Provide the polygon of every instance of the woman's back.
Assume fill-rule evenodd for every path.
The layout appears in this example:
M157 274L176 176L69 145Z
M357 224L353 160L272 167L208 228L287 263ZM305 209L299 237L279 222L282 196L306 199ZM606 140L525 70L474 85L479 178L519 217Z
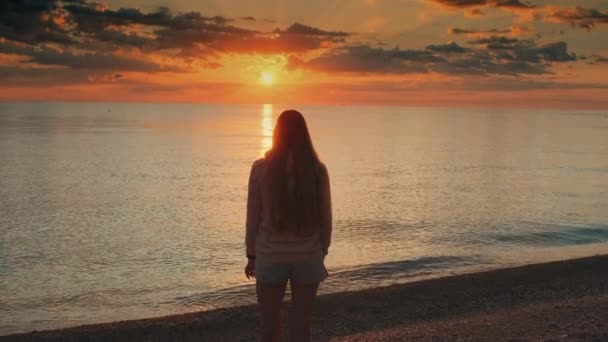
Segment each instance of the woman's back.
M318 222L307 223L307 227L298 227L296 223L285 223L286 227L278 227L275 218L279 209L274 205L273 196L272 175L269 171L269 162L265 157L255 161L252 166L249 183L249 187L246 243L248 247L248 254L255 254L259 258L267 260L293 261L302 260L309 260L325 255L330 244L331 228L331 206L328 171L324 164L320 162L315 165L315 173L318 180L316 184L320 195L319 218Z

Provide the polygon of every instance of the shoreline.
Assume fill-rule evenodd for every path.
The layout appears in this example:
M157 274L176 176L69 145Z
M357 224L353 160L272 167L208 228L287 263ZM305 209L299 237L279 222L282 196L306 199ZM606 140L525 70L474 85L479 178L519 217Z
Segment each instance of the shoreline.
M357 291L336 293L317 296L313 318L313 340L361 341L426 340L483 340L487 339L510 340L608 340L608 254L583 258L537 264L450 276ZM108 341L161 341L168 340L191 341L199 340L254 341L259 327L255 304L154 318L86 325L69 328L0 336L0 341Z

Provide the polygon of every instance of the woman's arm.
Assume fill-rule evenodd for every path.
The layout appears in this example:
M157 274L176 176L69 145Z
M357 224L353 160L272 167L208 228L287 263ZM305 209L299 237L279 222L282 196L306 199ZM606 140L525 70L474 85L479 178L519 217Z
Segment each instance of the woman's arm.
M246 227L245 241L246 245L246 253L248 257L251 256L255 257L256 253L255 247L255 243L261 219L261 212L262 208L261 203L260 182L258 172L259 174L259 160L254 162L252 166L249 178L248 189L247 204Z
M322 165L320 178L321 178L320 186L321 196L321 235L323 251L326 256L331 243L332 227L332 212L331 197L330 184L328 172L326 167Z

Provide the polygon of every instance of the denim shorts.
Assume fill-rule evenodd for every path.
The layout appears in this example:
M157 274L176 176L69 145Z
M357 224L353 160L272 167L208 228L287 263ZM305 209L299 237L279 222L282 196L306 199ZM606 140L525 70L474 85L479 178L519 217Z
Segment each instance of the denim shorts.
M292 284L304 285L322 282L327 276L327 272L324 263L324 256L310 261L284 262L270 262L256 259L255 266L255 271L256 281L264 284L279 285L284 285L289 279Z

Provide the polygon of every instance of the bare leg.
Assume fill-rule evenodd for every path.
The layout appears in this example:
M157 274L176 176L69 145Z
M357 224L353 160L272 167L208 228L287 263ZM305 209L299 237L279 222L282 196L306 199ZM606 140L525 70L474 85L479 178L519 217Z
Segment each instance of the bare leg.
M310 327L311 329L312 312L314 300L318 289L319 283L300 285L291 283L291 310L289 318L290 341L293 342L304 341L309 342L311 338Z
M278 285L274 285L262 284L258 282L256 285L259 311L260 311L262 336L262 342L276 342L280 341L281 333L281 325L280 318L282 305L286 287L286 284Z

